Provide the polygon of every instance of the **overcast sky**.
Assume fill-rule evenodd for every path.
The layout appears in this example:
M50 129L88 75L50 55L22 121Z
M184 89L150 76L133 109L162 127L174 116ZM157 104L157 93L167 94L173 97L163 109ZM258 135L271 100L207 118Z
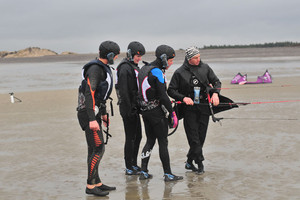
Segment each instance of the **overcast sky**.
M199 47L206 45L219 45L252 44L270 42L280 42L285 41L300 42L300 0L294 0L105 0L1 0L0 11L1 22L0 29L0 51L14 51L30 47L39 47L53 50L59 53L66 51L81 53L97 53L99 44L105 40L113 40L119 44L122 52L126 51L128 43L135 40L139 41L144 44L146 50L153 51L159 44L166 44L171 46L175 49L186 48L192 45Z

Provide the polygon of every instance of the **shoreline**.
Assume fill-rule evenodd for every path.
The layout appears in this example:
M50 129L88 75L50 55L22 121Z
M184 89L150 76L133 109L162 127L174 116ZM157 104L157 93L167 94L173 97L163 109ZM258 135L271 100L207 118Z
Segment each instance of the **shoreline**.
M273 48L251 48L217 49L200 49L201 58L202 57L209 61L212 59L214 60L219 59L244 58L252 58L261 57L265 58L270 57L300 57L300 47L275 47ZM81 54L59 55L48 56L34 57L29 57L7 58L0 58L0 64L11 63L23 63L23 62L27 63L50 62L85 62L93 59L99 56L97 53L89 53L85 54ZM184 50L176 50L176 56L174 60L175 63L181 63L184 59ZM155 55L152 51L146 53L142 58L147 61L151 61L155 59ZM119 59L125 57L125 52L120 52Z

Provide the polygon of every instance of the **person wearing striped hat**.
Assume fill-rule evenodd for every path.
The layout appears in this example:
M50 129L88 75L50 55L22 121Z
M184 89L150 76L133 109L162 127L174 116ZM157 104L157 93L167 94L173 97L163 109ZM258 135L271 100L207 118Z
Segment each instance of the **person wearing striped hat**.
M191 170L199 174L204 173L204 166L203 164L204 158L202 149L205 141L209 120L210 111L207 100L207 93L209 93L208 88L212 87L215 88L211 98L214 106L219 105L219 94L221 86L221 82L210 67L200 59L200 51L195 47L188 47L185 52L185 59L183 65L175 71L171 79L168 89L168 95L178 101L184 102L181 106L180 112L178 116L183 119L185 132L186 134L190 149L187 155L187 160L185 166L186 169ZM193 162L197 163L198 168L194 166Z

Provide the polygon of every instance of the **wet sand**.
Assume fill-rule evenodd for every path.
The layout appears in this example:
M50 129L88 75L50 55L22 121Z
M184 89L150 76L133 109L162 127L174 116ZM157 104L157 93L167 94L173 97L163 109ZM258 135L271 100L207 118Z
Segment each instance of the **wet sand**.
M109 139L104 156L100 165L100 175L103 183L116 186L118 190L110 192L109 196L102 199L238 199L299 199L300 193L300 164L299 155L300 147L299 124L299 110L300 102L263 104L242 106L239 108L217 114L218 117L231 118L237 119L224 119L221 126L217 123L210 122L207 138L204 148L205 162L205 173L201 175L185 171L184 166L188 145L181 120L178 130L169 139L169 148L172 171L177 175L182 175L184 180L173 183L164 183L163 178L163 173L158 153L158 144L155 145L149 164L150 173L154 175L153 179L140 181L137 176L124 176L124 169L123 150L124 140L123 125L116 104L115 90L113 92L115 117L111 117L110 133L114 136ZM78 124L76 116L77 89L34 92L26 92L15 94L18 98L23 99L21 103L10 103L9 94L0 94L0 123L1 127L0 152L0 199L101 199L100 197L89 196L84 193L87 172L86 161L87 151L85 137ZM233 89L223 90L222 94L231 98L235 101L249 102L300 99L300 80L298 75L291 77L274 77L273 84L255 85L230 85L227 80L223 82L223 87ZM145 144L144 132L141 147Z

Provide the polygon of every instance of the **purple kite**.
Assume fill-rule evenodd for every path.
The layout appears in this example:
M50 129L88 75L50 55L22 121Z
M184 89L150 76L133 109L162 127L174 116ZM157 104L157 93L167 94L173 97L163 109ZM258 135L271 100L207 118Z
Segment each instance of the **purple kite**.
M246 84L255 84L268 83L272 83L272 77L268 71L267 69L264 74L262 76L258 76L256 81L255 82L251 82L247 81L247 74L243 75L240 73L239 73L231 80L231 84L237 84L241 85Z

